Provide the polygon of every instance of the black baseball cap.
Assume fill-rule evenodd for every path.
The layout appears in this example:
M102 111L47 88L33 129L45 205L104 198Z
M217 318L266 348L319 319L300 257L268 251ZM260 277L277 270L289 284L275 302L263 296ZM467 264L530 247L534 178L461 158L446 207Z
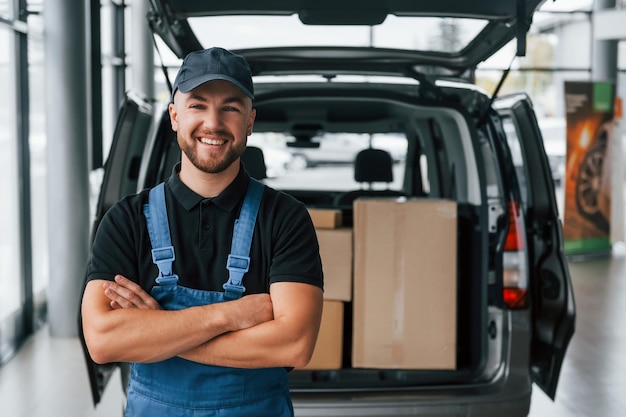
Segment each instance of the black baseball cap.
M179 90L184 93L188 92L207 82L215 80L224 80L233 84L246 94L249 98L254 99L254 92L251 71L248 63L245 58L222 48L214 47L204 50L191 52L185 57L174 82L172 92L171 101L173 102L175 92Z

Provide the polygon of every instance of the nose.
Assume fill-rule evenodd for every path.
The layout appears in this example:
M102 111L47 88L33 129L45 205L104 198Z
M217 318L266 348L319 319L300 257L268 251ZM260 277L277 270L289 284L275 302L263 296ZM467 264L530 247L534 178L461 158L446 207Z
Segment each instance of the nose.
M218 129L221 125L221 118L218 109L213 106L207 106L206 110L203 113L203 126L206 130L211 131Z

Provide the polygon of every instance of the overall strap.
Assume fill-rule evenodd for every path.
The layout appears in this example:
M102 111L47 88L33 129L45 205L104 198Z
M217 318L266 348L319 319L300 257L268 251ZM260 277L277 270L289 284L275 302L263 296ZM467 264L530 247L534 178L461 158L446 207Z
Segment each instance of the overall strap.
M175 258L174 249L171 242L169 225L165 201L164 183L161 183L150 190L148 204L143 205L143 209L152 246L152 257L159 270L159 275L156 280L157 284L162 285L176 285L178 281L178 276L173 274L172 265Z
M252 177L250 181L239 217L235 222L231 247L231 252L228 257L227 264L227 268L229 272L229 280L223 285L226 299L236 299L241 297L245 291L243 284L243 276L248 271L250 262L250 248L258 211L264 190L264 185Z

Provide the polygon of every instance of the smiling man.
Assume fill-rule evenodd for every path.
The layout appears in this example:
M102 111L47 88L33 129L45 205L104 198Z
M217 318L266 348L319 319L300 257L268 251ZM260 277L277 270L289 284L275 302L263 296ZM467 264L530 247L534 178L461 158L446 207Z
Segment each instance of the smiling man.
M82 306L84 338L95 363L132 362L125 416L212 416L219 410L220 416L293 416L286 368L303 366L310 360L318 332L322 307L323 276L316 234L305 206L291 197L251 179L240 160L255 120L253 83L246 59L218 47L187 55L175 80L169 114L183 155L170 178L155 188L124 198L107 212L95 236Z

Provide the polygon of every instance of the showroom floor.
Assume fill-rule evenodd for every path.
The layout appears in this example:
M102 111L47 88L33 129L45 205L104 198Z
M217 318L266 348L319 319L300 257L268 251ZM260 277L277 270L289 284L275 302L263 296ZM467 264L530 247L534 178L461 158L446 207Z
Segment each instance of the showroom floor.
M569 264L574 290L577 313L576 330L568 349L562 370L556 397L556 402L552 403L544 394L535 387L531 405L530 417L616 417L625 415L626 403L626 329L623 322L626 317L626 245L620 242L614 248L612 257L574 261L570 260Z
M626 327L622 322L626 316L626 245L619 243L614 247L612 256L600 258L568 261L574 287L577 312L576 332L569 347L563 366L556 401L552 402L536 387L532 399L530 417L623 417L626 407ZM0 416L5 417L51 417L60 416L71 417L122 416L123 397L119 376L114 374L101 403L95 410L92 406L89 386L78 339L62 339L49 337L48 327L44 327L27 342L13 359L0 369Z

